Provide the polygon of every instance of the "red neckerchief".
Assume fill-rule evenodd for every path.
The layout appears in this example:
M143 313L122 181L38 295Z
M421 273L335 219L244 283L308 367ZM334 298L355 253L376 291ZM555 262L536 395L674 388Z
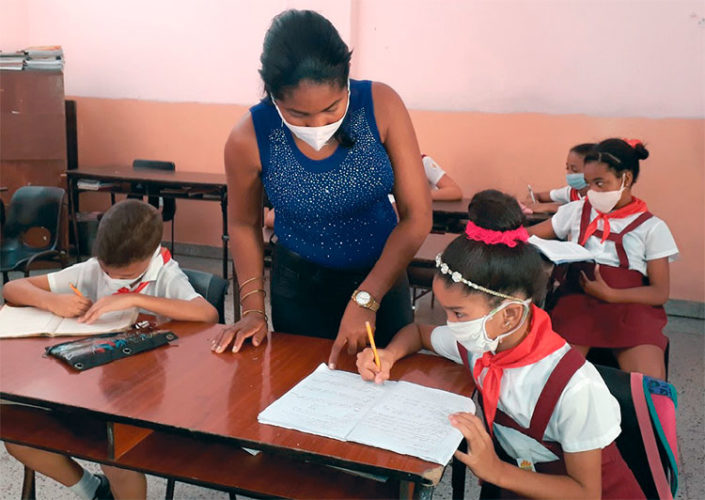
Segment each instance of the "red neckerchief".
M604 243L607 239L610 233L610 224L609 219L621 219L636 214L649 211L645 202L635 197L633 197L631 202L620 209L614 210L606 214L600 212L596 210L598 214L596 218L591 221L587 227L580 245L585 245L585 243L588 239L597 229L598 222L603 219L603 233L601 243Z
M582 199L583 197L577 189L573 188L571 188L569 194L570 201L578 201Z
M531 309L532 318L529 331L519 344L510 349L494 354L487 352L475 362L473 376L477 382L484 368L488 368L480 390L483 400L483 407L489 431L493 434L493 424L495 417L500 393L501 381L504 369L526 366L534 363L542 359L566 345L566 341L552 330L550 318L546 312L532 304Z
M132 290L126 287L122 287L116 292L112 295L118 294L129 293L140 293L151 281L145 281L138 284L137 287ZM165 264L171 260L171 255L168 249L164 247L160 247L160 255L163 261L163 264Z

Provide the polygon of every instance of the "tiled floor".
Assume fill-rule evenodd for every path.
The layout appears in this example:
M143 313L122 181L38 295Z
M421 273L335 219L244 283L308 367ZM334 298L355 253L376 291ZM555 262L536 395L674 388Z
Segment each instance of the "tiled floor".
M676 499L705 499L705 476L702 471L705 457L705 321L671 317L666 331L671 340L670 365L670 379L679 391L678 424L680 460L681 467L680 488ZM19 498L23 468L6 453L4 446L0 446L0 500ZM227 493L189 485L177 483L174 497L180 499L228 499ZM75 497L64 488L53 481L38 474L37 479L37 499L70 499ZM442 311L438 306L431 308L429 295L417 302L417 321L439 324L445 321ZM218 274L221 265L219 260L180 257L176 258L185 267L204 270ZM166 481L160 478L148 476L148 499L164 499ZM448 469L433 497L443 500L451 499L450 474ZM476 479L469 473L466 480L466 498L477 498L479 490ZM226 322L232 322L233 309L232 295L228 295L226 306ZM96 464L86 463L86 469L98 471Z

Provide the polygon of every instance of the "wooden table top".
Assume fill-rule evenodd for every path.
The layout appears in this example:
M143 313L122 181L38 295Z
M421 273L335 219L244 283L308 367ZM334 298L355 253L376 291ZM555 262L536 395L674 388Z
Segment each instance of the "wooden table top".
M172 171L156 169L135 169L130 166L118 165L97 167L84 167L66 171L67 176L81 179L116 180L148 181L176 185L187 184L192 185L227 186L225 172L214 173L210 172L195 172L176 170Z
M66 339L29 338L0 340L0 396L7 399L97 414L113 421L236 443L258 449L298 456L314 462L339 465L434 484L440 480L443 467L416 458L358 444L339 441L258 423L257 415L327 359L332 344L330 340L274 333L270 342L258 348L247 344L239 354L216 355L209 350L211 341L221 333L223 325L172 322L164 326L179 335L177 343L82 372L77 372L56 359L43 357L44 347L58 343ZM469 396L475 387L462 366L436 356L417 354L401 361L393 368L392 377ZM354 357L342 353L338 368L354 372Z

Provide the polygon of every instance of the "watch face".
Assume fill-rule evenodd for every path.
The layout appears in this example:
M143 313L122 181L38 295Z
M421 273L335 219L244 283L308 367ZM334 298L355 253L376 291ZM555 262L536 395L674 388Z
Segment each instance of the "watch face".
M359 291L356 295L355 299L358 304L363 305L367 305L370 301L371 297L369 293L364 291Z

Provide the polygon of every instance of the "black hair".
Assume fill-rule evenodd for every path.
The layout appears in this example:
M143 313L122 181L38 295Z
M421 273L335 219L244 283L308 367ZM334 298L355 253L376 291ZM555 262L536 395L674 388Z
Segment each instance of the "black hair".
M595 146L595 143L584 143L573 146L570 150L570 152L573 152L580 156L584 158Z
M123 267L151 257L161 242L163 227L161 214L156 208L140 200L132 199L126 199L115 204L104 214L100 221L93 249L93 253L101 263L113 267Z
M273 18L272 23L265 36L262 53L260 58L261 66L259 72L264 84L264 89L268 99L280 99L290 90L296 87L302 81L311 81L317 83L330 83L342 88L347 87L350 63L352 53L330 21L315 11L290 9L282 12ZM351 147L355 141L348 133L348 114L334 136L343 147Z
M634 146L619 138L610 138L598 143L585 158L585 163L597 162L606 164L610 170L619 175L626 171L632 172L633 176L633 182L636 182L640 169L639 161L649 157L649 152L641 142L636 142Z
M497 292L513 296L520 294L532 299L534 303L541 303L544 299L547 276L544 271L541 257L536 249L526 242L518 241L516 246L512 247L502 244L489 244L469 239L463 233L446 248L441 257L443 262L453 271L459 272L465 279ZM474 195L468 207L469 220L481 228L498 231L506 231L518 229L524 222L524 216L516 199L496 190L485 190ZM460 284L467 294L480 293L486 296L491 307L499 305L504 299L474 289L464 284ZM437 269L437 275L441 277L447 286L455 284L450 274L443 274Z

